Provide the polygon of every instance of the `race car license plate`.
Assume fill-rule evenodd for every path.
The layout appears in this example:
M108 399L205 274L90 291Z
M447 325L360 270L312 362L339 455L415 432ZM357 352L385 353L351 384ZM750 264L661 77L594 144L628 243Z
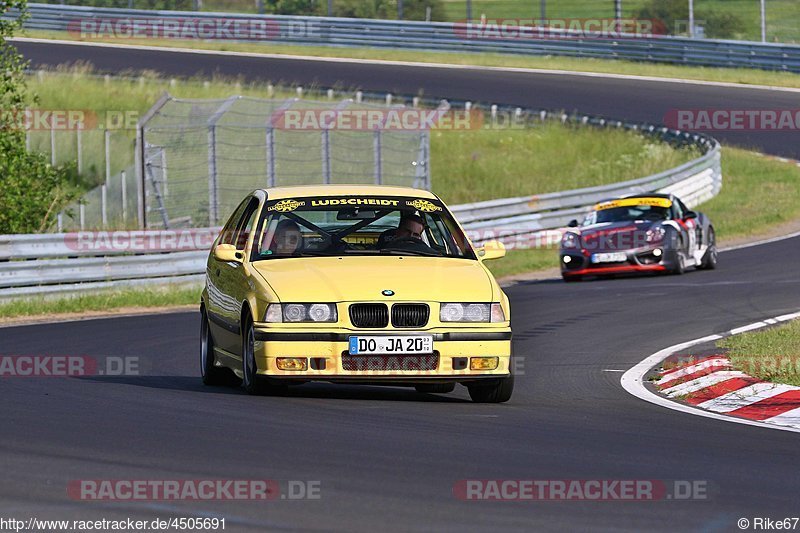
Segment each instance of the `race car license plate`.
M622 252L612 252L608 253L598 253L592 254L591 259L591 263L607 263L622 262L627 260L627 255Z
M429 354L433 353L433 337L429 335L417 335L413 336L367 336L363 337L353 336L349 337L349 355L355 355L382 354Z

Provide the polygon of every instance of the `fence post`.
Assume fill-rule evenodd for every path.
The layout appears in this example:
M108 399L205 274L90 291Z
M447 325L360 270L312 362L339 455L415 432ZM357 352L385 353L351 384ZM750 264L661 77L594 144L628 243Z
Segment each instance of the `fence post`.
M266 150L267 166L266 170L267 174L267 187L273 187L276 185L275 168L275 158L274 135L274 129L272 125L268 125L266 128Z
M122 170L120 175L121 193L121 197L122 207L121 211L123 224L127 226L127 194L126 171Z
M50 134L51 156L51 165L54 166L56 165L56 149L55 132L54 123L51 123L50 130Z
M77 149L77 169L78 175L81 175L83 170L82 159L82 130L80 126L76 131Z
M106 129L104 132L104 141L105 163L105 172L106 178L105 180L107 184L110 183L111 173L110 148L110 130Z
M331 184L330 143L329 131L327 128L323 128L321 134L322 167L323 184Z
M79 205L79 220L80 230L84 232L85 226L85 204L81 203Z
M420 141L417 160L414 162L415 168L415 174L414 187L417 188L430 189L430 178L428 170L429 166L428 162L429 156L429 135L427 131L420 132Z
M107 185L104 183L101 187L101 215L102 227L106 228L108 224L107 209Z
M137 214L140 229L144 229L146 225L145 184L145 167L146 149L145 128L152 117L172 99L169 93L165 92L153 106L137 123L136 154L136 160L135 164L137 183L137 201L138 205Z
M161 155L161 180L163 184L162 194L165 198L169 195L168 186L167 161L166 150L162 148Z
M376 128L373 133L374 170L375 184L380 185L383 183L382 168L382 129Z
M58 212L57 217L57 232L62 234L63 230L63 214Z
M212 227L216 226L219 216L219 193L218 172L216 152L216 125L218 121L240 96L233 96L225 100L208 120L208 153L209 207L209 225Z

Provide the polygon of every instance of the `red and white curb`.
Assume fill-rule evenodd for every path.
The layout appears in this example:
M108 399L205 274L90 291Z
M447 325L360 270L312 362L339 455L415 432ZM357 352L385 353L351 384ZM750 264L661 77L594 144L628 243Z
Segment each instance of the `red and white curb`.
M723 356L707 357L661 373L655 384L661 394L654 393L644 385L645 376L656 366L673 354L699 344L715 341L725 337L789 321L800 317L799 312L768 319L721 333L681 343L664 349L650 356L623 374L621 384L626 391L643 400L671 409L700 416L749 425L800 433L800 387L764 382L738 371L731 370L730 361ZM676 402L679 397L686 403Z

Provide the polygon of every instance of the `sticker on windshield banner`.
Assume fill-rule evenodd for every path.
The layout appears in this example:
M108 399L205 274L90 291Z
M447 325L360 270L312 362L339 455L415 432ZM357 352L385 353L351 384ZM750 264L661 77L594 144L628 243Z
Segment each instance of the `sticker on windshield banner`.
M664 198L640 198L627 198L600 203L595 206L595 210L604 210L619 207L642 206L652 206L656 207L669 208L672 204L671 200Z
M277 202L273 205L267 208L268 211L289 212L296 210L297 208L305 205L305 201L299 201L292 199L285 199Z
M406 205L412 207L421 212L431 212L442 211L442 207L438 206L427 200L421 199L414 199L416 200L406 202Z

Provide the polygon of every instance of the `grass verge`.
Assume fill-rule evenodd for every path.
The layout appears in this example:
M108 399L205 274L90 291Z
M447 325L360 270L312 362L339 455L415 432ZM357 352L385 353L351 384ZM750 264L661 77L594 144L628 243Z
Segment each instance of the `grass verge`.
M184 305L197 304L202 289L198 286L169 286L157 288L130 289L52 299L39 298L22 300L16 300L0 304L0 319L6 319L14 317L29 317L85 313L91 311L104 311L124 309L170 307Z
M427 63L496 67L540 69L657 77L753 85L766 85L779 87L800 88L800 74L746 69L699 67L612 60L589 59L549 56L539 57L523 57L512 55L482 53L484 54L427 51L421 57L419 51L315 46L303 46L273 43L256 43L210 42L186 40L146 39L92 39L91 42L105 42L109 43L238 52L379 60L406 61L417 62L421 60ZM85 41L65 32L29 30L25 35L29 37L64 40Z
M745 333L727 338L717 342L718 347L727 349L727 355L735 368L762 380L792 385L800 387L800 320L796 320L780 326L763 330Z

